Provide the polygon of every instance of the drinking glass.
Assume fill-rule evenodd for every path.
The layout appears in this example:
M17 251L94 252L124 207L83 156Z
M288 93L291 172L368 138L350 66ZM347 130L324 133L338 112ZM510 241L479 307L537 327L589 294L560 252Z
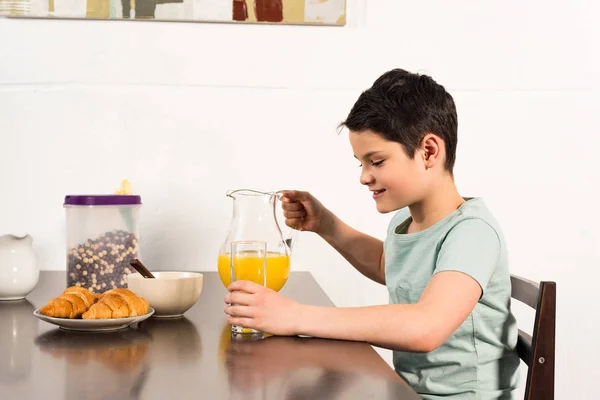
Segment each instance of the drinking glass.
M267 245L267 241L247 240L242 241L232 241L231 246L230 266L231 270L231 282L242 280L253 282L262 286L266 286ZM231 334L258 335L263 334L260 331L253 329L235 325L231 325Z

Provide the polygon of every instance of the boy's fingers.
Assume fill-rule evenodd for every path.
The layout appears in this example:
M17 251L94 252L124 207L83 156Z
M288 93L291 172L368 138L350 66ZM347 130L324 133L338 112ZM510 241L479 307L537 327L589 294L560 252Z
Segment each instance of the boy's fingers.
M236 305L234 306L225 306L224 310L226 314L227 314L233 317L247 317L252 318L255 314L253 309L249 307L245 306L240 306Z
M236 281L232 283L228 286L228 291L231 292L237 291L241 291L252 294L257 292L258 291L264 287L253 282L244 280L239 280L241 281Z
M295 218L293 219L298 219L306 216L307 215L306 211L302 210L298 210L300 211L286 211L284 212L284 216L288 219Z
M251 305L252 303L253 297L252 295L245 292L239 292L235 291L237 292L232 292L228 293L225 297L225 303L230 304L235 304L244 306Z
M286 202L282 204L282 207L284 211L299 211L304 209L304 207L301 203L297 202Z
M285 223L288 227L296 229L301 231L302 229L302 218L287 218L285 221Z
M284 190L279 192L282 194L282 201L300 201L308 199L309 195L308 192L303 191L291 190Z

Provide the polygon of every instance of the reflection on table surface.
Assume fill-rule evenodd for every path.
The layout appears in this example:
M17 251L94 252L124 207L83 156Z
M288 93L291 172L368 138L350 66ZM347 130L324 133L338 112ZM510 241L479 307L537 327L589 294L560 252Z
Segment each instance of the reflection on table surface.
M64 361L66 370L64 374L66 399L103 399L114 398L138 399L154 365L166 366L175 363L179 366L188 362L194 363L201 359L202 345L199 333L194 324L185 317L174 320L149 319L138 325L137 329L125 329L113 332L81 332L56 329L41 334L34 340L42 354Z
M329 399L360 399L364 398L393 399L414 399L412 390L403 382L398 381L396 374L385 362L373 356L372 351L362 343L314 338L269 336L262 338L253 335L231 337L228 333L229 325L223 328L220 347L224 347L224 361L233 398Z
M35 343L40 349L42 354L64 362L65 374L58 374L54 371L47 371L48 374L55 374L64 379L65 399L104 399L108 398L137 399L149 373L149 365L147 359L150 346L150 340L148 335L137 330L127 329L115 332L106 332L102 333L65 331L61 329L54 329L39 336L35 339Z
M27 380L30 376L31 372L32 356L31 339L37 332L37 320L32 315L35 308L32 303L27 300L19 300L17 301L0 301L0 384L16 383Z

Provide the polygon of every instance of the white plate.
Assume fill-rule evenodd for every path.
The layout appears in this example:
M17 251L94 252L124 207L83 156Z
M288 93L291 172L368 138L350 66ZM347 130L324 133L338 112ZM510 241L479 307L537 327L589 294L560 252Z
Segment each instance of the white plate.
M154 308L150 307L147 314L141 316L124 318L104 319L74 319L50 317L40 314L39 309L36 309L33 314L41 320L56 325L65 330L82 331L92 331L96 332L101 331L113 331L126 328L135 323L138 323L150 317L154 312Z

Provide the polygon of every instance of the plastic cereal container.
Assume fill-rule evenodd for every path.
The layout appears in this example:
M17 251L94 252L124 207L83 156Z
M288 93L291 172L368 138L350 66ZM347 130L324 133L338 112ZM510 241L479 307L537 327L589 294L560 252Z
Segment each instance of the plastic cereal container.
M78 286L86 288L95 293L101 293L114 288L127 287L127 275L135 270L130 264L133 259L140 258L139 246L140 240L139 218L141 206L141 197L137 195L66 195L64 205L66 210L67 266L67 286Z

